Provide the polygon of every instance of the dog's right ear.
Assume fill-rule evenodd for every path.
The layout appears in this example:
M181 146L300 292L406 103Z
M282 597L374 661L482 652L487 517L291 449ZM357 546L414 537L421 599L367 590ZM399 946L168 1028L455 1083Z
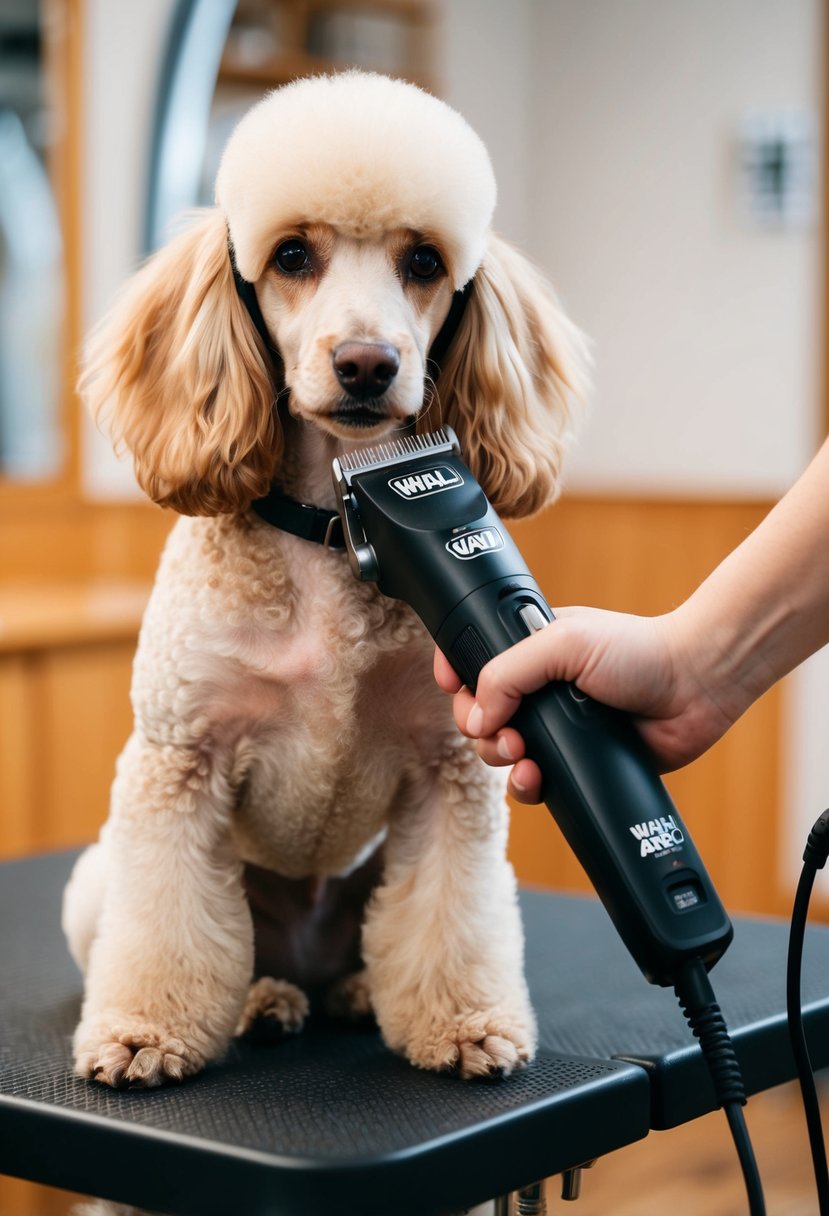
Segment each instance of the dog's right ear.
M268 356L234 285L224 215L213 208L151 258L129 282L119 300L94 331L87 348L80 389L95 418L108 429L117 447L131 451L139 484L155 502L195 516L245 511L252 500L268 493L282 447Z
M585 397L588 360L585 340L563 312L545 278L517 249L490 233L487 252L475 276L469 300L438 379L436 400L423 419L430 427L447 423L456 430L466 462L499 513L510 520L535 513L554 499L560 485L560 466L573 403Z

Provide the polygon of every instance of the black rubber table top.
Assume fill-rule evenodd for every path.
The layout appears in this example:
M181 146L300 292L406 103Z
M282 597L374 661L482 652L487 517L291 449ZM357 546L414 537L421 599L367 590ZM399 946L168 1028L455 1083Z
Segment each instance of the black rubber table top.
M594 899L523 892L522 900L527 936L527 971L542 1043L547 1050L622 1059L642 1064L651 1079L651 1127L676 1127L716 1108L714 1093L701 1053L683 1018L672 990L649 986L616 936L604 909ZM795 1069L787 1032L785 986L788 924L772 918L734 918L735 940L711 973L712 985L726 1019L739 1058L748 1094L764 1091L794 1077ZM829 1066L829 926L811 926L807 929L803 974L804 1015L812 1063L816 1069Z
M714 1108L704 1065L671 993L648 986L626 953L601 907L591 899L525 891L522 897L527 938L527 968L541 1032L540 1057L522 1073L502 1081L472 1084L417 1071L385 1049L377 1034L318 1025L272 1048L235 1044L224 1062L180 1086L151 1092L116 1091L72 1077L69 1039L80 1009L81 980L65 949L58 925L60 895L75 855L61 854L0 866L0 1170L182 1216L234 1213L313 1216L335 1210L379 1216L425 1216L474 1204L643 1137L651 1126L670 1126ZM784 982L787 928L777 922L738 921L735 943L712 975L732 1031L751 1093L794 1075L785 1033ZM813 929L806 938L807 1019L816 1067L829 1062L829 930Z

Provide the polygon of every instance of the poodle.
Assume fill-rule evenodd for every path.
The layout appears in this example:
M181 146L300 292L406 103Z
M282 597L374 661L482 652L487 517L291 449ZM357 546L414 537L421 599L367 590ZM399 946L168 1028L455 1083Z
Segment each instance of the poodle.
M507 812L502 774L484 765L453 725L450 703L431 679L432 643L408 607L355 580L329 526L313 540L293 518L333 516L332 459L396 432L454 427L468 463L497 509L510 519L532 513L552 500L558 486L561 454L585 367L582 342L540 274L490 229L496 188L487 151L462 116L412 84L357 71L300 80L267 95L244 116L228 142L217 175L215 201L139 270L91 338L80 387L91 409L133 459L139 483L153 501L178 512L142 624L131 686L135 728L117 763L110 813L99 839L80 856L64 896L63 924L71 952L85 974L85 995L74 1042L76 1072L105 1084L152 1087L190 1075L222 1056L235 1033L272 1037L299 1031L311 1007L350 1017L374 1015L387 1045L419 1067L474 1076L508 1073L532 1058L537 1036L523 971L523 938L513 872L506 858Z

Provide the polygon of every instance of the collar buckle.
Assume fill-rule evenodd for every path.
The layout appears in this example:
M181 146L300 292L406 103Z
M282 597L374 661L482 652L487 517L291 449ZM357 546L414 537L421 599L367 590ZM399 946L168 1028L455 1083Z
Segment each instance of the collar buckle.
M346 548L341 517L338 513L333 513L328 522L322 542L323 546L328 549L342 550Z
M332 550L345 550L346 546L339 512L299 502L283 494L273 486L266 498L253 501L251 505L254 512L262 519L273 527Z

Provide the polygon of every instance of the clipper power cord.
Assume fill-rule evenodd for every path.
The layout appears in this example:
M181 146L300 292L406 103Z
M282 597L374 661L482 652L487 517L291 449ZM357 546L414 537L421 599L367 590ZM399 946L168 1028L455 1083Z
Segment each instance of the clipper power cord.
M685 826L629 718L588 698L572 685L556 681L524 699L513 721L543 776L543 799L590 879L627 948L650 983L673 987L693 1032L699 1040L738 1151L752 1216L765 1213L762 1190L742 1111L746 1099L737 1059L707 975L732 941L733 928ZM455 435L449 428L421 437L397 439L334 461L334 477L349 559L356 578L376 581L383 594L408 602L466 684L474 691L481 668L492 657L551 622L554 616L513 541L462 458ZM819 1190L821 1186L817 1146L823 1149L817 1101L803 1081ZM814 867L825 863L829 822L827 812L821 861L811 860L811 880L799 895L800 947ZM789 990L799 1015L799 957L793 966L790 953ZM658 826L659 847L640 833L643 821ZM829 1190L824 1181L820 1216L829 1216ZM811 1076L801 1025L801 1047L797 1057ZM799 951L793 924L794 955Z

